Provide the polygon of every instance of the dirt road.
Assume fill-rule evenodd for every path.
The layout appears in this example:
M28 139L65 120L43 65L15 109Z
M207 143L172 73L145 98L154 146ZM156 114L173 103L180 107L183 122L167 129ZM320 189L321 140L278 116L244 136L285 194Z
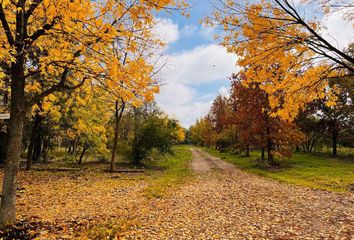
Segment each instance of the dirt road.
M233 170L234 170L234 166L231 164L221 160L219 158L213 157L204 152L199 149L198 149L192 148L194 149L191 149L193 156L193 160L191 164L191 168L196 172L207 172L212 170L213 169L219 169L228 171Z
M191 164L192 169L197 172L196 179L177 190L168 197L151 201L134 213L133 219L137 220L140 224L125 234L125 239L353 239L354 220L353 195L338 194L304 188L280 183L240 171L232 166L197 149L191 149L194 158Z

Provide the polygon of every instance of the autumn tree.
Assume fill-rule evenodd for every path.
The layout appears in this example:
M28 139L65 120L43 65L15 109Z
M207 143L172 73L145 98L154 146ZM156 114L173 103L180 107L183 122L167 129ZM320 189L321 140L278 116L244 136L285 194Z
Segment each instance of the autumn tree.
M246 76L241 73L233 76L231 86L230 103L234 112L232 120L239 130L240 145L246 150L247 156L250 146L261 149L263 154L261 156L264 160L264 149L267 149L269 164L273 165L275 156L287 157L291 156L292 148L301 141L302 135L294 124L272 115L272 110L269 103L269 95L263 90L261 90L259 83L254 83L251 85L244 85L243 80L244 82Z
M138 165L155 150L159 154L173 153L172 146L179 143L183 142L185 137L184 129L180 126L179 122L169 117L157 107L156 102L147 102L139 107L135 107L134 105L128 104L126 110L121 119L121 124L119 134L120 141L118 145L117 152L131 161L131 164Z
M212 142L213 127L211 122L210 117L207 116L197 120L195 124L191 126L190 127L189 132L190 130L190 138L192 142L198 145L207 147L211 147L213 140Z
M227 117L229 105L228 106L227 98L221 95L218 95L215 99L211 107L209 116L212 123L216 132L219 133L222 131L227 122Z
M32 106L54 92L69 91L77 88L101 75L101 64L108 61L103 61L106 56L110 56L112 40L118 36L123 36L133 33L126 29L125 16L145 22L153 21L153 11L158 11L172 5L178 8L186 6L183 1L116 1L112 0L104 1L70 1L36 0L32 1L22 0L11 1L7 0L1 0L0 5L1 37L0 36L1 61L6 62L2 72L8 71L10 76L11 100L11 118L8 125L9 133L6 164L4 176L0 209L0 221L1 225L13 224L16 220L15 209L16 187L16 178L21 150L22 134L26 114ZM33 96L25 94L33 88L36 88L37 93Z
M218 0L215 4L215 10L212 17L207 18L206 22L212 25L220 25L225 32L221 35L221 44L226 47L228 51L238 55L238 65L247 69L248 77L251 81L263 82L262 87L269 95L271 107L277 109L277 114L285 119L293 119L306 104L314 100L323 98L327 93L329 105L333 104L335 89L331 92L326 92L328 84L328 79L337 76L351 75L353 71L352 65L354 60L344 49L339 49L330 43L320 35L321 25L314 19L306 20L289 0L251 1L242 2Z
M56 104L59 99L55 95L51 94L35 105L33 106L31 110L27 115L32 115L27 117L27 128L29 128L28 138L26 170L30 170L33 162L38 162L42 156L44 161L46 160L47 154L51 144L52 138L50 135L54 136L53 135L59 127L60 116L60 105Z
M262 153L261 158L265 161L265 149L267 149L268 156L267 161L269 165L276 165L275 158L279 157L283 158L292 156L292 149L302 141L302 133L299 131L294 123L284 120L277 116L272 114L276 110L270 109L269 94L261 89L261 83L255 82L251 84L245 83L247 76L243 73L233 75L231 83L230 96L227 98L218 96L214 102L208 115L195 123L190 129L191 138L194 143L204 146L211 147L217 147L220 151L218 140L222 140L229 145L246 152L246 156L249 156L249 152L253 149L261 149ZM214 137L218 136L216 142Z
M239 140L238 145L241 149L246 151L246 156L249 156L250 147L260 147L263 152L266 145L267 131L269 127L267 123L269 110L266 102L267 98L265 93L259 89L258 83L246 88L242 83L243 75L239 74L240 75L234 75L232 79L230 94L230 104L233 111L230 121L239 128ZM272 155L272 146L269 145L268 151L270 158Z
M136 36L127 38L123 41L120 39L113 44L112 49L113 57L110 61L113 59L114 63L111 67L107 69L107 73L104 80L99 85L108 93L111 99L113 99L115 127L114 128L114 138L112 150L110 170L114 171L115 167L116 155L118 143L119 131L119 127L124 111L129 104L139 108L143 103L152 101L155 95L159 90L159 84L156 78L156 69L154 65L149 63L155 55L151 52L157 46L163 44L159 41L154 39L151 32L140 30L140 34ZM145 28L151 28L151 26L145 26Z
M212 140L212 144L216 146L217 149L221 151L223 149L229 147L232 143L231 139L234 137L229 138L232 131L229 119L231 111L230 106L228 102L228 98L219 94L215 99L212 105L208 116L212 125L213 129Z

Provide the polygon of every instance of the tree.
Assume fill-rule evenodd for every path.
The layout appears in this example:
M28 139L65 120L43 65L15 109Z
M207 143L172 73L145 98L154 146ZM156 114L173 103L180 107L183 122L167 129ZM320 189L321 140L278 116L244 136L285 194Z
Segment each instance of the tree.
M320 35L320 24L313 20L305 21L299 12L288 0L251 1L243 2L218 0L212 18L207 18L206 22L213 25L217 24L221 25L224 31L222 35L221 45L225 46L229 52L235 53L239 56L237 64L246 69L247 79L263 83L260 87L269 94L271 107L277 109L277 114L285 119L293 119L306 104L316 99L324 98L325 94L333 97L328 97L328 106L334 103L334 92L326 92L329 78L353 74L352 64L354 60L350 54L333 46Z
M190 138L192 142L198 145L202 146L211 147L212 145L212 137L213 131L212 133L213 127L210 118L207 116L196 121L196 123L190 127Z
M158 81L153 77L156 75L155 68L152 64L148 64L155 55L149 51L158 45L162 42L153 39L150 32L146 31L140 31L141 33L133 38L129 37L124 41L118 39L113 45L113 57L115 63L109 68L107 70L106 77L100 86L105 89L114 101L114 118L115 122L114 131L114 138L112 150L110 170L115 171L115 162L118 143L119 127L123 114L127 104L131 104L136 107L153 100L154 94L158 93L159 89ZM137 41L139 46L134 46L134 53L130 49Z
M310 17L303 16L301 10L296 8L293 2L288 0L248 1L241 3L234 1L217 0L213 18L218 23L223 25L224 29L228 34L224 38L223 44L228 45L238 45L244 42L251 43L258 40L239 33L248 30L260 33L258 37L264 39L271 38L276 40L277 48L264 48L263 57L275 51L281 50L290 51L295 50L303 53L309 51L316 53L316 57L308 59L307 64L313 61L324 60L329 60L333 63L333 67L340 67L352 72L354 71L353 67L354 59L351 55L327 41L321 34L321 23ZM330 14L336 11L343 11L343 16L346 20L351 22L354 18L351 16L353 5L344 1L329 0L325 0L321 2L323 9L323 14ZM253 27L249 28L248 21L253 19L258 21L252 23ZM301 2L312 2L312 0L305 0ZM273 36L278 36L278 39L274 39Z
M132 142L132 148L131 155L132 161L134 165L138 165L142 159L148 156L151 151L155 149L161 154L172 153L171 147L175 144L183 140L180 131L181 128L176 120L170 119L162 112L160 111L153 105L146 105L138 109L136 107L134 110L134 134Z
M184 2L176 0L162 1L117 1L111 0L99 2L95 1L63 0L54 1L48 0L36 0L32 1L20 0L13 1L3 0L0 3L0 11L1 31L0 44L1 60L7 64L3 69L9 69L11 92L11 118L8 125L9 133L6 163L3 184L3 189L0 208L0 222L2 226L15 223L16 217L15 205L16 191L16 178L21 150L23 128L26 114L33 105L39 102L45 97L55 92L71 91L80 87L87 82L96 78L101 75L102 64L111 51L110 44L115 37L132 34L126 27L127 19L140 19L139 24L150 23L153 19L152 11L161 10L170 5L174 5L178 8L186 6ZM32 96L26 94L25 89L33 86L39 88L38 93Z
M308 111L304 111L299 114L295 121L300 130L304 135L304 138L301 144L301 146L304 152L308 152L309 153L313 152L313 151L321 136L323 125L320 118L313 112Z
M215 147L220 150L226 146L233 146L246 152L247 157L252 149L262 149L262 160L265 160L265 149L267 149L268 156L267 160L268 164L272 166L276 164L275 157L290 157L292 153L292 148L297 145L302 141L302 134L297 128L294 123L284 120L279 117L272 114L274 110L270 107L269 96L261 87L261 83L255 82L250 84L246 83L248 77L242 72L232 77L230 95L228 98L218 96L214 102L209 113L206 117L199 120L190 128L191 140L195 143L204 146L211 147Z
M246 150L246 155L249 156L250 146L260 147L262 149L266 147L264 144L267 134L265 131L268 127L266 121L268 117L267 110L263 110L267 107L266 97L265 93L255 84L249 87L244 87L242 82L245 77L242 74L234 75L232 79L230 95L230 104L233 110L231 122L236 125L239 130L239 146L242 150ZM270 145L268 151L271 155Z
M226 124L228 115L227 116L229 109L229 105L226 97L219 95L215 98L215 99L211 107L209 116L212 123L216 132L219 133L221 132Z
M264 90L261 90L259 83L254 83L249 86L242 84L246 76L241 73L237 75L234 75L231 87L230 101L233 111L232 120L239 130L239 143L242 148L246 150L246 154L248 155L250 147L260 148L262 151L262 159L264 159L264 149L267 148L268 156L268 162L271 166L275 164L274 160L275 154L277 154L282 157L287 157L291 156L291 148L301 140L302 136L293 123L283 120L276 116L272 116L272 110L270 107L268 95Z
M322 101L318 102L319 106L319 110L318 114L321 119L323 123L324 129L323 133L332 140L332 154L334 157L337 156L337 147L339 139L343 134L347 135L348 132L352 133L353 129L354 113L354 106L353 102L354 96L353 80L347 77L346 78L342 78L332 82L331 86L340 89L336 95L336 104L333 106L328 106Z

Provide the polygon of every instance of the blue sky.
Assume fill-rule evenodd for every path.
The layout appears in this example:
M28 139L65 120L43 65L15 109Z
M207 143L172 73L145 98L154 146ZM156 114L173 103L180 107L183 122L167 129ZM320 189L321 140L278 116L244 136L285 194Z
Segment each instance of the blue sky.
M219 94L227 94L229 83L228 77L239 70L236 64L237 56L226 52L213 38L216 31L215 29L201 25L199 21L212 12L211 0L190 0L189 3L193 6L189 11L191 17L187 18L175 13L171 15L159 14L157 16L158 23L156 29L156 34L167 43L166 49L163 50L167 60L167 65L161 72L159 77L163 84L160 94L155 97L161 109L180 121L184 127L188 128L196 119L205 115L208 111L215 97ZM334 14L330 16L323 17L322 21L327 28L323 30L323 36L341 48L345 47L349 41L353 41L354 37L353 26L349 23L344 21L339 14ZM300 6L300 0L293 0L306 16L310 17L314 10L317 6L306 7ZM332 36L336 36L336 41Z

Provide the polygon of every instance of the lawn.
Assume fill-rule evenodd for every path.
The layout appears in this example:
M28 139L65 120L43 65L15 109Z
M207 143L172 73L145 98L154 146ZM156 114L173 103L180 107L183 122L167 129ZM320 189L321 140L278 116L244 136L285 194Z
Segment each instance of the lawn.
M336 159L328 157L297 153L291 159L282 161L282 167L278 169L274 169L270 170L259 166L255 160L260 157L258 152L252 152L249 158L240 155L236 155L229 153L219 153L217 150L204 148L205 151L226 161L234 164L239 168L248 172L253 173L287 183L292 184L309 187L315 189L319 189L337 192L349 192L354 186L354 160L349 159L345 160Z
M192 154L188 146L184 145L174 146L174 153L171 157L171 155L158 156L154 162L147 163L154 169L155 168L164 170L160 174L155 172L154 178L151 181L151 185L144 189L147 197L161 197L168 193L171 189L175 189L181 184L185 182L192 173L189 167L189 164L192 159Z

